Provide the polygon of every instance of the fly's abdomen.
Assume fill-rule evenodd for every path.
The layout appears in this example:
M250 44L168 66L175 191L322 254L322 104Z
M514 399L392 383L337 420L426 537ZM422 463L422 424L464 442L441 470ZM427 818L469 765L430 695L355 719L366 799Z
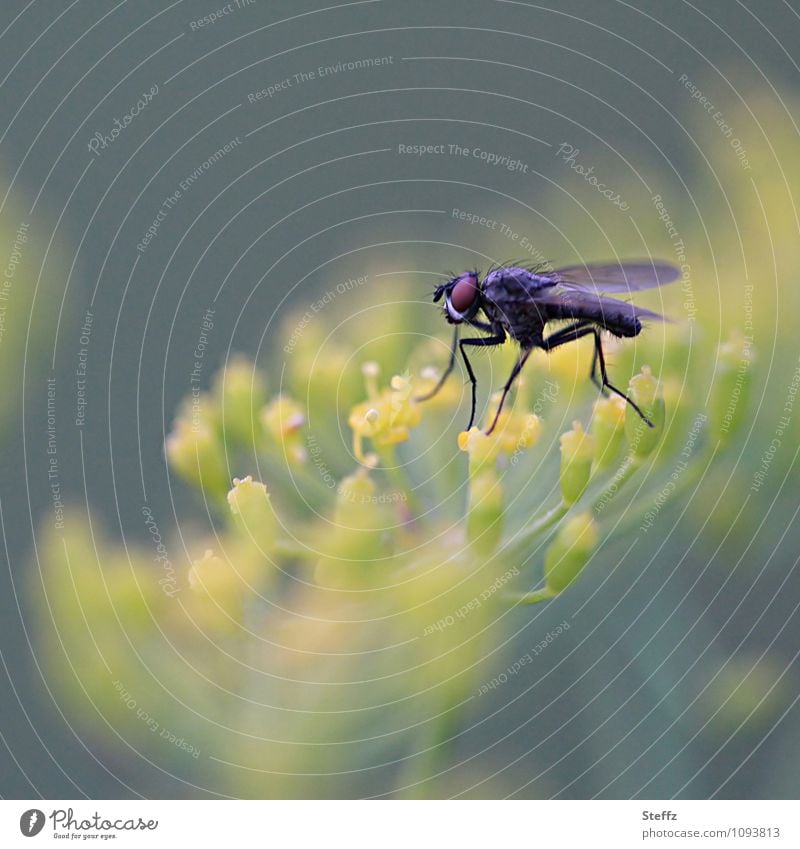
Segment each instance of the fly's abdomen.
M560 297L547 299L543 307L547 320L590 322L618 337L634 337L643 329L634 307L630 304L609 298L570 293Z
M600 322L601 326L614 335L620 337L633 337L639 334L642 328L642 324L633 311L626 311L612 310L604 315L604 320Z

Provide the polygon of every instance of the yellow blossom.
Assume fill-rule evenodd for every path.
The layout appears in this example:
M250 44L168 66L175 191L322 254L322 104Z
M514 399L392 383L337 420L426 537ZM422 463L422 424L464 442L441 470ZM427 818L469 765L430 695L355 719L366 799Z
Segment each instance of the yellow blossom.
M377 448L386 448L408 440L410 435L410 430L421 421L421 411L413 399L413 389L411 379L406 375L396 375L391 379L390 387L379 392L377 386L378 371L376 365L369 363L364 370L368 399L354 406L351 411L348 422L353 432L353 447L356 458L363 464L368 466L376 464L374 458L365 454L363 448L363 440L368 437Z

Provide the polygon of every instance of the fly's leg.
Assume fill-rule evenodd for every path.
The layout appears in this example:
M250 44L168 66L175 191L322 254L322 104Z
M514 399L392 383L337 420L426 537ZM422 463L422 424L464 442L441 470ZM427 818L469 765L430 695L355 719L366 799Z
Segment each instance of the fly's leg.
M542 348L549 351L561 345L578 339L590 334L594 334L595 348L595 361L599 367L602 383L601 388L606 388L623 398L636 412L649 427L654 427L653 423L647 418L637 404L624 393L613 385L608 378L600 333L590 322L580 321L553 334L542 342Z
M621 397L635 410L640 417L649 427L653 428L654 426L650 420L642 411L637 404L630 399L626 394L611 384L608 378L599 330L594 329L595 347L595 351L601 372L603 386L607 388Z
M472 392L470 421L466 429L468 432L472 427L475 418L476 408L477 381L464 347L468 345L479 347L495 346L505 343L505 334L498 334L487 337L478 337L463 339L459 342L459 347L470 379Z
M499 404L492 423L486 433L487 436L491 434L495 428L499 419L500 414L509 391L513 383L521 371L533 348L529 348L524 350L520 358L514 367L503 389Z
M598 350L596 344L593 351L592 365L590 371L590 378L591 380L605 397L608 393L606 388L598 377L597 367L598 361Z
M420 396L415 397L413 401L421 402L429 400L438 393L454 369L458 344L459 327L456 325L451 348L449 362L439 380L432 390Z

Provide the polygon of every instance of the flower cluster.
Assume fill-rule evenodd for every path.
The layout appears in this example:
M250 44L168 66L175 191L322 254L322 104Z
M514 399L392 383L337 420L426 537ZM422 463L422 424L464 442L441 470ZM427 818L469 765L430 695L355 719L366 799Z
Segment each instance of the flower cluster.
M626 391L651 423L647 424L619 395L593 397L587 374L592 354L580 345L549 360L536 355L488 436L500 395L490 396L480 426L458 432L469 400L455 377L431 401L417 401L438 383L444 366L442 346L405 347L372 339L374 323L366 320L327 345L310 327L294 339L283 382L270 392L264 372L240 356L219 372L208 391L193 395L180 409L165 443L169 467L201 496L214 524L163 541L159 568L169 562L171 593L162 593L146 552L128 552L133 568L108 548L71 554L82 562L57 616L86 656L85 669L100 669L85 634L67 612L76 598L90 621L137 630L137 663L127 660L124 638L112 654L126 671L125 691L145 698L154 669L175 694L152 699L152 707L176 725L174 704L196 697L198 671L207 713L268 734L241 740L200 724L195 733L226 747L226 759L252 771L267 763L274 772L300 776L318 773L320 753L286 745L296 737L328 743L360 733L358 712L366 705L403 703L404 713L374 711L372 737L407 740L408 751L428 751L451 732L458 708L475 690L493 645L501 645L503 613L513 606L545 602L573 591L590 565L602 578L606 538L630 532L642 490L653 490L695 412L678 390L680 344L641 350L666 371L665 377L619 358L632 374ZM410 756L397 787L417 787L432 768L426 757ZM108 596L98 599L93 587L98 558L104 559ZM294 795L311 792L300 778L286 779L279 792ZM714 400L707 425L718 430L725 413ZM740 355L734 340L722 351L720 368ZM314 724L315 712L334 710L338 720ZM362 768L381 755L378 747L363 754ZM116 695L111 700L118 715L129 716ZM267 793L250 776L247 792ZM498 357L509 362L516 354L510 345ZM698 447L709 442L703 430L695 434ZM401 729L428 728L422 738ZM163 635L178 654L163 651ZM92 693L108 707L108 693Z

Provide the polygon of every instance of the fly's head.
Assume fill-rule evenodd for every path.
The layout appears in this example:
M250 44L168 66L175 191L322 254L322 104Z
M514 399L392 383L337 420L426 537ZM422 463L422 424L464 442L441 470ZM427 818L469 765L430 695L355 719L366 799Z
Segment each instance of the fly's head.
M465 272L436 288L433 300L438 303L444 297L444 312L448 322L452 324L457 324L474 319L481 306L481 285L476 271Z

